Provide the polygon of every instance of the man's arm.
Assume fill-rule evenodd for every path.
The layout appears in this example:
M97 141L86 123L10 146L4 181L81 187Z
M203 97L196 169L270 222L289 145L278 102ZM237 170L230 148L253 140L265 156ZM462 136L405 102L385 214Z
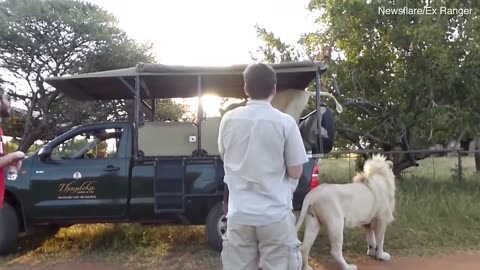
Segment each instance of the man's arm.
M299 179L301 176L303 172L303 165L297 165L295 166L287 166L287 175L291 178L295 179Z
M303 172L303 164L309 161L308 159L300 132L294 120L290 117L291 118L287 127L285 147L284 157L287 170L287 175L291 178L298 180L301 176Z
M223 115L219 126L218 143L218 148L221 160L224 161L224 156L225 148L223 142L223 138L224 132L223 134L224 125L226 118L229 114L228 112ZM224 185L224 194L223 199L222 208L224 215L227 215L228 211L228 207L229 191L228 186L225 182Z
M225 182L224 186L224 190L223 203L222 208L224 215L227 215L228 211L228 207L229 191L228 186Z
M225 148L223 142L223 138L224 134L223 130L224 128L225 122L229 114L229 112L225 113L220 122L219 129L217 144L218 142L218 148L221 160L223 161L224 160L224 156Z

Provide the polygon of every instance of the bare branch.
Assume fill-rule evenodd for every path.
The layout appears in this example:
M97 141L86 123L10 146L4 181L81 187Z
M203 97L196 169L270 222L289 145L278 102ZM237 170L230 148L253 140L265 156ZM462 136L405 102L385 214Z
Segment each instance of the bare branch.
M8 93L8 95L14 97L14 98L18 98L24 100L30 99L31 97L24 95L18 94L13 92L9 92L11 93Z
M351 129L346 127L343 127L339 125L336 129L340 132L353 134L365 137L374 141L380 144L384 144L388 145L391 144L391 143L373 135L367 132L360 131Z
M354 99L350 98L346 98L344 102L345 106L349 106L354 107L360 109L366 113L371 116L376 116L384 114L386 110L385 108L375 105L363 98L358 98Z

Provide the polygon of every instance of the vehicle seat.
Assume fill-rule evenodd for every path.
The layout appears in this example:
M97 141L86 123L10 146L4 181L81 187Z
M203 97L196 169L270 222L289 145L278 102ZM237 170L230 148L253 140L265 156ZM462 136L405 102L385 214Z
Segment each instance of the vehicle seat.
M190 142L189 137L197 135L197 128L190 122L145 122L144 125L140 126L138 131L139 135L138 141L139 149L144 152L145 156L191 156L192 152L197 148L197 142Z

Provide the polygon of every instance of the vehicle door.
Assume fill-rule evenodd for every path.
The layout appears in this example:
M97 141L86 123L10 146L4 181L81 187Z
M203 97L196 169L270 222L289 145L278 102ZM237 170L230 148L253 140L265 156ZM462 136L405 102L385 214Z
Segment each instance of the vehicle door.
M107 126L102 125L80 128L61 138L54 141L45 148L48 153L48 158L38 158L34 160L33 169L31 176L31 203L33 219L93 219L120 218L126 216L129 185L129 159L130 155L127 150L130 144L128 143L130 134L124 130L129 126L112 124Z

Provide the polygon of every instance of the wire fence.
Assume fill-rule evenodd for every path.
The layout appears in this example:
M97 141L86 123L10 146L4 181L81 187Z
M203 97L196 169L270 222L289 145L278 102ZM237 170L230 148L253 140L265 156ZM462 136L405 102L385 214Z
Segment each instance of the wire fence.
M381 153L385 155L397 165L408 160L412 161L410 165L406 168L402 169L399 175L401 179L419 179L435 181L480 181L480 150L434 150L430 149L424 150L396 151L386 151L371 149L366 150L354 150L334 151L324 155L319 160L319 171L321 181L332 182L350 182L354 175L361 169L363 162L363 157ZM34 145L30 151L36 151L42 146ZM6 147L17 147L17 145L11 145L7 142Z
M380 153L386 155L390 160L394 161L394 169L397 173L400 179L416 179L436 181L480 181L480 150L471 151L459 150L429 150L393 151L371 150L352 150L331 152L319 159L319 171L321 181L330 182L350 182L354 175L362 168L364 157Z

